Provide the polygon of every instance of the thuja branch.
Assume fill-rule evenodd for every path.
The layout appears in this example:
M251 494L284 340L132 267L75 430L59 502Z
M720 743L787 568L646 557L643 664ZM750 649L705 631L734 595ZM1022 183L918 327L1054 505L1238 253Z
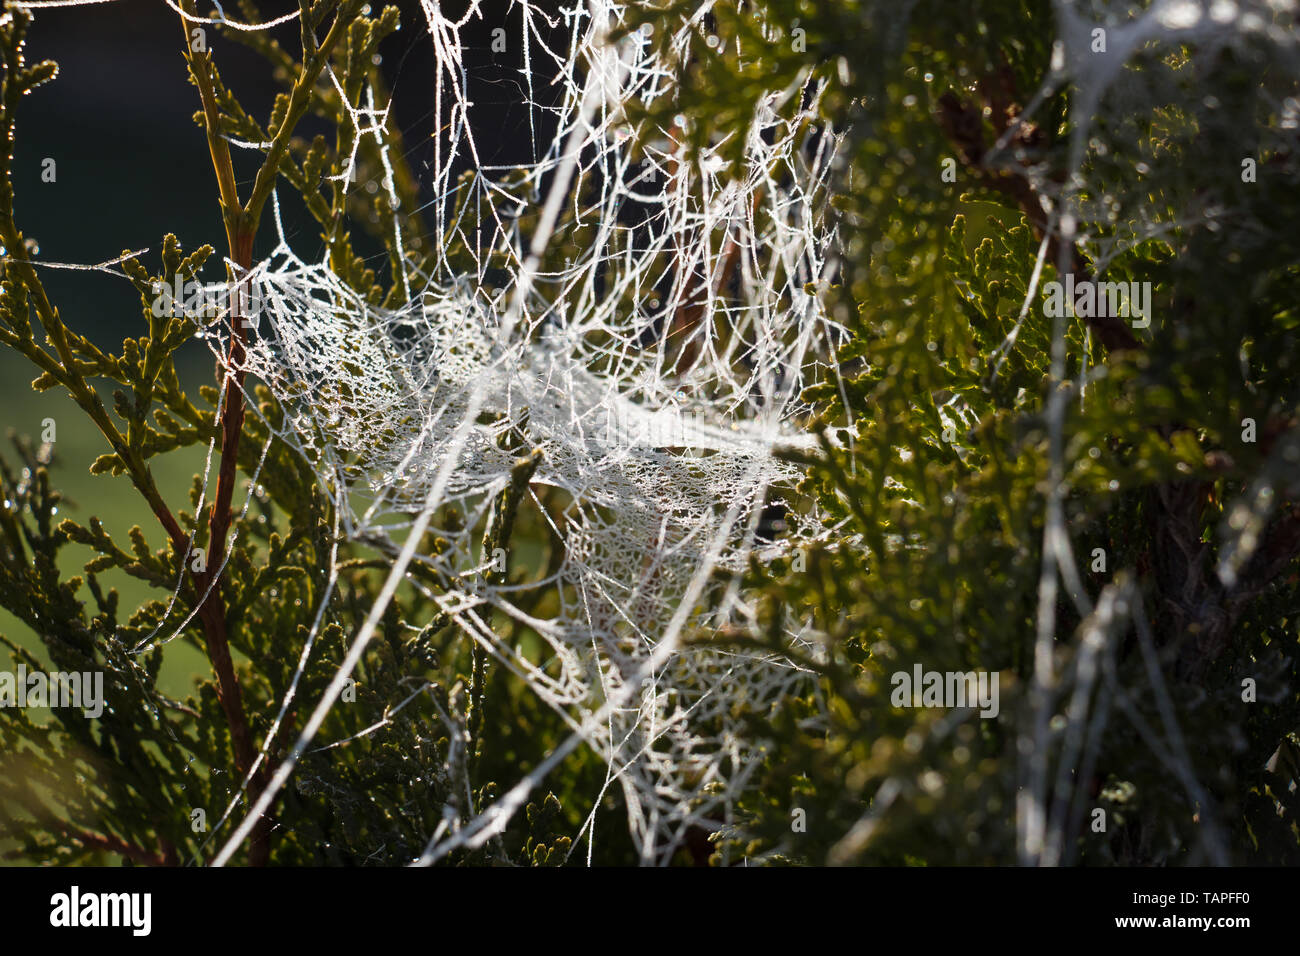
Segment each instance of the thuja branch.
M188 547L186 536L163 500L140 451L132 446L109 417L97 392L87 382L74 350L87 352L87 342L64 325L31 263L20 255L26 244L15 222L11 170L14 142L14 120L19 100L29 90L55 75L55 66L50 60L25 69L23 50L30 14L15 8L3 39L4 70L0 124L0 240L13 255L5 260L6 277L17 283L22 309L12 312L10 319L19 319L18 311L24 311L29 299L57 356L50 355L35 342L29 324L0 330L0 337L69 391L70 396L90 417L122 461L131 480L162 525L180 559Z
M255 232L263 208L271 193L281 162L286 156L293 131L311 104L316 84L334 49L352 22L357 19L364 0L347 0L342 4L324 41L315 47L307 21L307 4L302 4L304 56L303 67L290 92L288 106L280 125L271 131L273 137L264 162L256 177L250 198L244 208L244 216L247 227Z
M1183 679L1196 682L1228 646L1233 628L1248 606L1273 584L1300 552L1300 525L1293 512L1277 519L1264 535L1268 545L1234 586L1225 588L1206 564L1212 546L1203 540L1204 512L1213 482L1180 480L1156 484L1151 493L1151 532L1157 546L1149 550L1146 562L1164 570L1156 575L1163 596L1162 615L1171 633L1195 638L1183 642L1176 664ZM1005 68L980 78L978 89L984 106L964 101L950 91L939 98L937 120L964 163L985 187L1002 193L1015 203L1041 241L1046 237L1048 257L1072 273L1086 270L1079 251L1052 229L1039 192L1025 175L990 169L985 160L989 153L981 117L987 115L1000 142L1012 142L1030 153L1041 150L1048 140L1045 131L1023 117L1011 71ZM1108 351L1139 350L1143 347L1125 324L1114 316L1084 316ZM1159 430L1166 441L1181 425L1167 425Z

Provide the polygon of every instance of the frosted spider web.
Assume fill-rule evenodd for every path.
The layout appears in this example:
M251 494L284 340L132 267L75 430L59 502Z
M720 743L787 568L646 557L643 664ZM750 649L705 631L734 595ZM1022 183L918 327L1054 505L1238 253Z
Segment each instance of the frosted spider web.
M530 126L557 129L523 168L480 164L460 37L478 6L453 23L428 2L422 4L437 58L436 115L451 118L450 148L440 143L432 171L435 265L400 277L408 302L393 310L365 302L322 262L303 262L283 237L275 251L242 277L257 315L244 369L274 394L286 417L272 432L311 462L348 538L377 548L393 561L386 585L289 758L215 860L224 864L283 785L352 672L412 562L424 563L446 586L428 594L447 617L564 719L572 735L481 815L448 811L419 862L482 845L503 829L545 775L578 746L592 747L609 766L585 828L590 860L593 817L606 789L620 787L635 844L644 862L667 862L693 826L723 826L756 763L755 743L740 732L737 714L776 700L809 677L783 657L684 645L684 635L754 620L739 587L716 585L715 571L741 572L756 546L773 558L817 524L792 512L783 545L759 536L760 517L800 475L774 451L808 445L799 395L842 336L807 288L830 277L832 236L821 213L835 140L806 132L821 89L811 83L776 92L761 102L737 172L710 153L689 165L664 130L636 158L627 105L672 95L672 72L643 32L611 40L627 11L621 4L596 2L561 12L568 44L550 48L536 24L548 14L521 3L525 64L547 61L564 90L556 106L538 105L526 70ZM537 456L527 497L564 545L558 569L526 586L501 583L478 543L518 460ZM543 639L551 659L538 666L494 633L486 608L513 617ZM398 209L392 169L380 131L388 113L372 96L350 115L359 136L373 136L383 152L383 190ZM441 712L453 744L444 769L454 789L470 789L464 770L465 714ZM520 608L522 593L544 586L559 596L559 612L540 620ZM547 248L578 227L590 229L575 258L558 267ZM476 252L477 272L456 270L444 253L457 240ZM536 490L550 486L569 502L558 518L542 507ZM228 323L217 323L205 335L217 357L227 354ZM436 556L417 549L427 530L451 543ZM680 57L698 20L680 25L670 48ZM539 212L531 237L518 228L524 209ZM452 528L436 524L453 504L464 518ZM305 662L323 618L320 607L303 658ZM471 176L453 180L456 163L469 161Z

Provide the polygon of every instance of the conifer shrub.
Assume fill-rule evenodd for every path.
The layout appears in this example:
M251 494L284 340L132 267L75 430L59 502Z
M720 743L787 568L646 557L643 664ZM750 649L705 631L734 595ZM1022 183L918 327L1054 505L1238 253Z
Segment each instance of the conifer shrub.
M110 264L127 280L104 308L138 310L138 335L112 345L73 330L48 294L14 194L14 141L57 67L26 44L32 13L9 2L0 21L0 342L33 366L33 389L64 393L103 438L93 462L64 461L56 441L16 435L0 466L0 604L37 639L0 634L17 673L101 674L103 708L0 706L0 841L21 862L299 865L681 863L1134 865L1293 864L1300 860L1300 647L1299 238L1300 48L1288 3L851 2L646 0L622 5L570 55L570 94L606 60L580 58L605 49L652 51L616 109L620 149L567 151L567 127L540 151L552 164L503 173L499 193L526 196L505 226L468 199L481 181L474 172L430 201L392 114L379 54L403 16L356 0L302 0L290 31L214 25L189 1L176 21L215 175L214 240L187 253L174 237ZM442 459L397 441L454 371L450 358L416 388L423 310L411 284L449 270L482 287L527 279L482 355L508 353L516 312L546 300L520 365L552 360L591 301L610 311L585 346L593 382L629 384L640 351L656 360L637 374L674 403L744 407L726 383L749 374L784 401L782 442L706 425L653 442L612 442L588 463L624 498L581 503L563 477L590 437L557 436L541 402L523 414L480 406L485 372L450 437L490 479L444 504ZM335 308L304 316L273 302L274 340L240 294L271 249L289 195L318 228L324 263L308 276ZM87 507L60 510L59 469L82 467L140 497L154 521L120 539ZM218 70L217 34L261 52L283 90L266 118L249 114ZM680 247L637 245L648 228L605 229L654 200L699 189L732 206L681 199ZM291 316L356 353L309 382L283 323ZM364 525L349 492L388 495L418 452L432 463L390 505L399 533ZM159 457L207 452L185 507L166 498L153 474ZM158 675L178 641L206 660L184 700L163 693ZM215 285L224 289L220 335L164 302ZM177 367L183 349L215 348L216 381L195 387ZM345 322L340 304L389 319L376 341ZM381 405L385 427L347 444L348 421ZM561 115L595 125L600 109L576 93ZM254 177L236 177L231 146L259 155ZM602 205L638 162L649 170L615 205ZM131 577L152 597L125 608L116 586ZM480 342L456 332L444 357L475 355ZM733 500L690 502L699 489L740 488ZM783 319L751 337L747 308ZM582 538L624 523L655 535ZM474 583L444 570L460 559L477 568ZM433 242L428 218L457 223ZM594 583L624 598L588 602ZM499 227L510 247L476 243ZM247 24L270 19L243 2Z

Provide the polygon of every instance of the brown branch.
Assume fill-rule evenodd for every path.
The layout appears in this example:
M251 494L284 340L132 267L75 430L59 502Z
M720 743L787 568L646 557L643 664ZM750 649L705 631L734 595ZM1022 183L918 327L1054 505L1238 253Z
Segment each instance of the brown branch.
M220 134L220 118L212 87L210 54L192 49L187 21L182 18L182 27L186 37L186 58L203 104L206 132L218 183L231 258L238 268L246 269L251 266L252 235L243 233L240 228L242 213L238 200L228 145ZM229 523L229 505L233 490L234 455L228 453L235 450L242 418L242 391L229 381L222 417L223 441L216 499L212 512L211 537L206 578L220 565L225 534ZM234 327L228 361L238 356L242 361L244 328L239 314L238 297L231 297L231 316ZM223 627L220 635L222 648L210 648L210 653L228 655ZM206 602L204 608L220 603L219 591L214 590L215 601ZM233 683L235 702L238 703L238 686ZM220 507L223 497L225 508Z
M960 100L953 92L946 92L939 99L938 120L962 161L984 187L1000 192L1012 199L1030 224L1038 241L1047 238L1047 255L1053 263L1066 262L1066 272L1088 274L1072 242L1063 247L1058 234L1052 230L1038 193L1025 175L987 169L984 162L988 149L985 141L981 107ZM1010 123L1018 121L1019 109L1014 103L1008 77L1002 74L996 84L989 79L980 84L993 118L995 127L1005 134L1010 128ZM1139 350L1143 347L1126 324L1114 316L1086 316L1085 320L1108 351ZM1028 148L1035 148L1042 144L1042 132L1031 123L1021 122L1017 139Z
M231 504L236 477L238 440L244 417L243 399L244 327L237 294L231 297L232 336L225 366L228 370L222 413L222 444L217 486L209 519L210 537L205 571L193 571L200 602L199 614L206 640L208 656L216 675L218 700L230 730L235 763L241 775L248 773L256 758L256 750L248 724L229 646L226 612L218 578L224 556L225 539L231 522ZM244 217L239 203L228 145L220 133L220 115L212 87L210 53L193 49L188 22L182 18L187 63L202 101L207 138L217 180L231 259L239 271L250 268L254 234L243 229ZM250 863L261 866L269 857L269 819L263 818L250 845ZM249 784L251 798L255 801L264 787L264 774L258 772ZM236 274L229 276L232 282L239 280Z
M241 774L247 774L256 761L256 750L247 722L229 648L226 608L217 577L225 557L226 539L233 520L232 501L238 474L238 447L245 415L244 392L247 329L242 300L242 275L251 268L254 242L261 212L277 176L294 128L308 107L316 83L333 50L358 11L360 0L348 0L340 6L324 42L314 48L309 44L311 29L306 21L307 5L303 4L304 65L293 86L288 107L278 128L272 131L273 139L246 206L240 206L228 144L221 134L221 117L214 91L210 53L192 49L188 22L181 18L186 40L186 60L202 101L206 134L216 175L233 268L228 278L236 294L230 296L231 337L224 363L224 399L220 410L222 441L217 483L209 519L210 536L205 572L196 572L201 592L212 586L200 609L211 662L218 679L218 697L230 728L236 764ZM268 861L271 820L269 813L260 820L250 843L250 862L258 866ZM255 802L265 786L265 767L249 782L250 795Z

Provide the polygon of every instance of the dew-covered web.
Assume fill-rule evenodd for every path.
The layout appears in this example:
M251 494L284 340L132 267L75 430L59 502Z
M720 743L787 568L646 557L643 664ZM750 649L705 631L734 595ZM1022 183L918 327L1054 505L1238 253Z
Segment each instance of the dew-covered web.
M460 40L478 7L453 22L429 2L422 4L437 61L436 116L452 128L428 172L434 249L471 249L475 268L466 270L441 253L427 271L400 276L408 302L395 310L370 305L323 263L301 260L282 236L278 248L244 277L257 314L244 369L274 394L285 418L272 432L307 458L337 510L341 534L391 557L388 582L289 759L216 859L225 862L292 769L334 703L400 582L418 561L444 585L428 592L446 617L563 718L572 736L480 816L447 814L420 862L434 862L460 846L479 847L505 826L534 785L579 745L593 748L609 766L605 787L621 790L631 833L645 862L666 862L692 825L719 828L755 765L752 741L739 731L737 714L775 700L807 676L779 656L700 647L683 639L753 619L743 593L718 570L742 571L756 546L769 558L783 549L760 522L800 474L779 452L807 445L800 394L841 336L806 289L831 277L832 238L823 213L834 139L808 133L820 88L810 83L774 93L760 104L737 171L711 153L690 164L674 130L633 130L629 106L671 96L673 69L641 31L615 41L626 12L621 4L594 2L555 14L521 3L529 129L556 131L534 142L535 163L509 167L483 165ZM520 460L536 458L522 506L536 508L563 547L557 567L525 570L526 584L506 582L481 541ZM399 202L381 129L388 106L371 96L351 116L359 136L374 138L384 155L383 190L396 210ZM534 630L548 648L539 664L497 635L489 608ZM465 712L442 712L453 746L443 770L464 793ZM559 610L536 618L525 598L543 586L555 592ZM532 76L552 75L563 93L535 102ZM698 22L678 24L670 56L681 57ZM226 356L229 327L207 329L214 355ZM417 547L430 530L450 544L435 555ZM545 509L538 494L550 487L565 504ZM791 512L791 531L814 523ZM573 250L561 264L551 248ZM547 45L559 24L565 41Z

